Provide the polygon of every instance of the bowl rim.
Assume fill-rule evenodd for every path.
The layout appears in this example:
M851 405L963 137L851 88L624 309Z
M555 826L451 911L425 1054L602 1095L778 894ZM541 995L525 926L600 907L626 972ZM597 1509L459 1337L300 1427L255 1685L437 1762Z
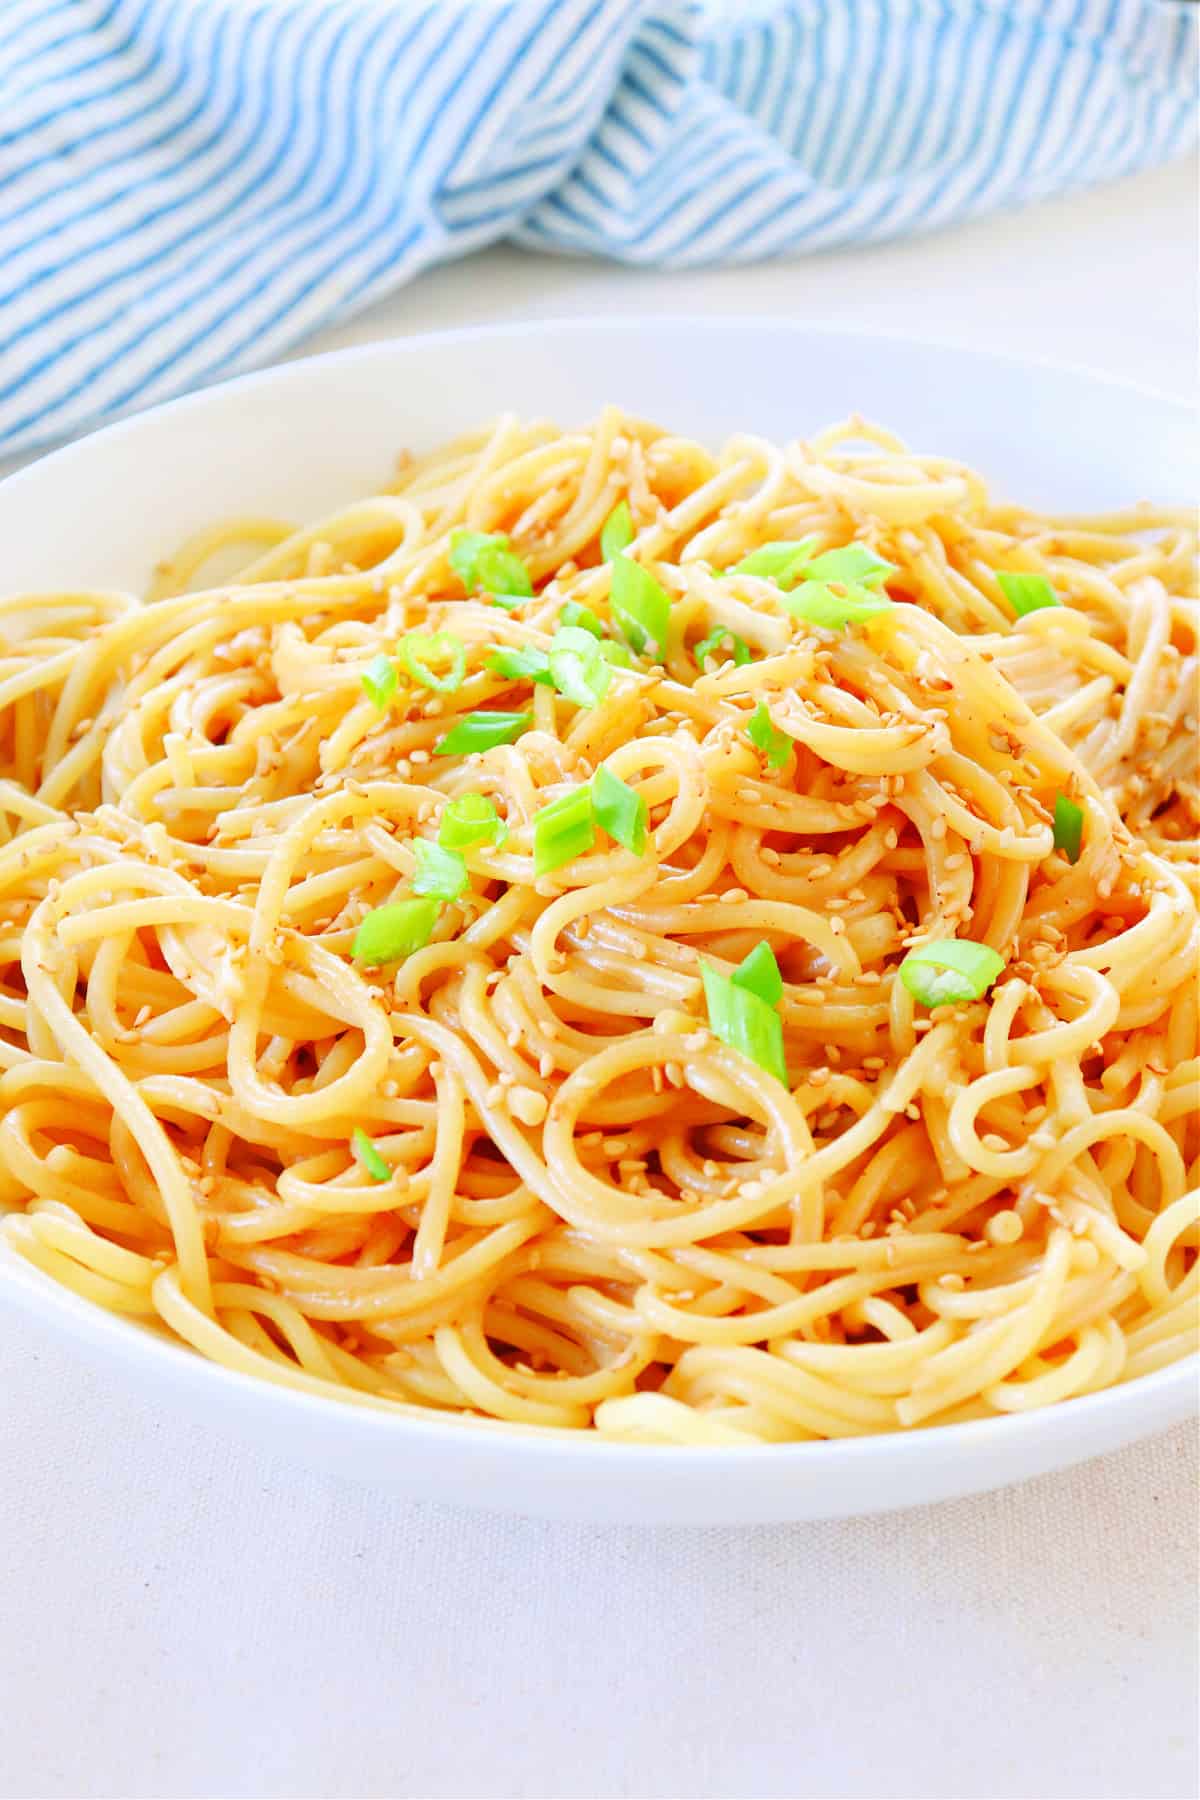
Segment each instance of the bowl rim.
M288 1416L299 1430L308 1424L364 1438L425 1443L442 1451L475 1447L525 1446L562 1468L583 1459L590 1468L624 1465L632 1455L641 1471L656 1463L682 1470L737 1459L739 1469L819 1475L824 1464L887 1462L907 1444L934 1443L945 1454L988 1447L997 1452L1013 1450L1059 1425L1082 1428L1102 1414L1137 1412L1159 1400L1176 1416L1190 1388L1194 1406L1200 1403L1200 1350L1131 1380L1043 1406L980 1419L824 1439L720 1445L649 1444L569 1427L550 1427L429 1409L391 1410L298 1389L218 1363L157 1328L145 1328L60 1286L0 1239L0 1290L43 1321L48 1311L61 1331L75 1341L115 1353L116 1361L150 1365L150 1373L218 1400L223 1391L245 1411L267 1410Z
M219 1400L222 1392L246 1411L264 1410L350 1436L390 1438L449 1452L472 1444L533 1449L561 1469L581 1461L596 1472L671 1470L686 1477L735 1460L740 1472L818 1474L825 1465L887 1463L916 1441L935 1444L946 1455L985 1447L1002 1454L1061 1425L1065 1431L1107 1414L1179 1412L1185 1391L1200 1402L1200 1349L1139 1377L1046 1406L980 1419L830 1439L704 1446L649 1444L567 1427L546 1427L416 1407L398 1412L294 1388L217 1363L156 1328L145 1328L62 1287L0 1240L0 1291L37 1318L53 1322L76 1343L91 1344L120 1362L146 1365L153 1374ZM630 334L647 329L647 315L623 313L477 323L375 340L293 358L207 384L47 448L0 479L4 495L102 446L224 400L228 395L323 378L325 371L372 360L390 361L477 340ZM940 351L955 361L1012 370L1038 370L1142 398L1189 416L1195 409L1186 401L1153 386L1058 360L959 344L905 332L857 329L755 313L699 313L682 310L652 314L654 329L714 335L747 331Z
M560 314L545 318L467 324L376 339L309 354L299 350L284 360L215 380L111 420L66 440L51 440L0 478L0 489L6 489L55 461L89 451L99 439L110 443L174 412L184 415L234 390L252 392L294 379L300 369L311 372L378 358L419 354L426 347L448 347L478 339L538 337L584 334L624 335L647 330L648 315L626 312L610 314ZM1185 415L1194 415L1200 399L1200 381L1192 402L1151 384L1055 358L950 342L932 335L882 329L848 328L836 324L733 311L708 314L681 309L654 313L649 321L656 330L723 334L750 332L890 345L943 353L950 358L1008 370L1034 369L1147 399Z

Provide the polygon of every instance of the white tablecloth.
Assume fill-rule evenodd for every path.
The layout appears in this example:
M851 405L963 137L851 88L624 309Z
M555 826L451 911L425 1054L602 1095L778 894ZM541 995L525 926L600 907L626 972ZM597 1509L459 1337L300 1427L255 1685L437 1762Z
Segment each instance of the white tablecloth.
M698 1534L556 1526L419 1507L253 1454L127 1398L118 1371L94 1366L0 1314L0 1794L44 1797L369 1796L793 1797L1054 1800L1194 1796L1197 1791L1197 1433L1189 1427L1083 1468L988 1497L856 1522ZM312 347L488 318L648 308L760 311L875 326L1077 361L1177 390L1192 382L1195 263L1193 174L1174 168L1090 197L921 242L751 271L663 277L498 252L431 276L367 318Z

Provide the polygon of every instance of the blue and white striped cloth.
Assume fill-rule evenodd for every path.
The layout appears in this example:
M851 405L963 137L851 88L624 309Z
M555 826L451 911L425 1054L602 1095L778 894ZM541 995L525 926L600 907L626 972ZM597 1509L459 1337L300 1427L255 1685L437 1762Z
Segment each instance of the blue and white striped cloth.
M757 258L910 232L1110 178L1175 154L1196 134L1197 7L1166 0L434 0L0 0L0 452L19 450L275 357L309 332L361 308L423 268L505 236L529 246L677 267Z

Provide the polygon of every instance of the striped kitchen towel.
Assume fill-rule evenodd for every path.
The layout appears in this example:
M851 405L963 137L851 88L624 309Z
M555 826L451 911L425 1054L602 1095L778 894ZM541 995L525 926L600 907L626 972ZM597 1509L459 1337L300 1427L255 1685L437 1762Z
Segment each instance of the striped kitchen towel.
M309 332L366 305L425 267L498 239L672 267L745 260L914 231L1117 176L1177 153L1196 135L1197 7L1164 0L361 0L0 0L0 452L14 452L275 357Z

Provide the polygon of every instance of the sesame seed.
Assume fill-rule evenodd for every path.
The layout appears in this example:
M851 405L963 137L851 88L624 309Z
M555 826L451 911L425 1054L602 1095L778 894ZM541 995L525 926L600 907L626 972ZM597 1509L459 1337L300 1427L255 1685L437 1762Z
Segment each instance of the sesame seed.
M509 1107L514 1116L523 1123L532 1127L541 1123L545 1118L548 1108L546 1097L535 1089L519 1084L512 1087L509 1093Z

